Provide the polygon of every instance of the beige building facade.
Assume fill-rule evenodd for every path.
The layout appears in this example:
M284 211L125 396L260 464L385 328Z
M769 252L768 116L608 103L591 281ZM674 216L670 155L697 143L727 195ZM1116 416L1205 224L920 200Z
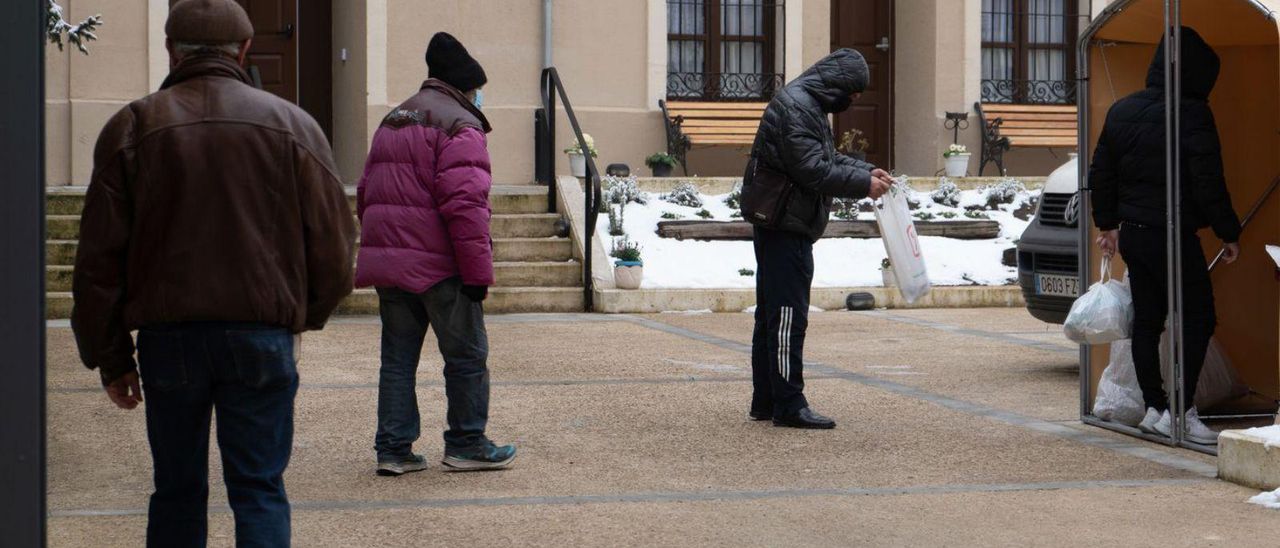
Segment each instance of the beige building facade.
M596 137L600 166L620 161L645 174L644 158L668 147L659 101L673 93L669 83L679 22L673 22L673 10L750 9L770 13L766 30L773 48L762 52L776 77L787 82L841 43L840 25L861 26L859 14L874 4L890 6L873 14L889 18L892 85L885 108L891 120L883 145L892 168L909 175L932 175L943 167L941 153L951 141L951 132L942 128L947 111L972 112L973 103L983 100L984 12L1009 4L1078 2L1079 30L1106 1L1070 0L550 0L550 56L560 73L584 130ZM294 40L295 67L284 71L282 93L305 104L329 131L341 172L348 183L358 180L373 132L386 112L415 92L426 75L424 49L433 32L447 31L457 36L486 68L485 110L495 128L489 139L497 182L530 183L534 175L534 113L540 102L539 79L548 39L543 0L240 0L249 7L260 35L254 44L278 44L276 34ZM99 130L110 116L130 101L158 89L169 69L162 28L171 0L62 0L70 20L100 13L107 20L89 54L51 49L47 54L47 97L48 185L86 185L92 174L92 150ZM689 153L690 175L739 175L745 162L745 149L698 148ZM1066 159L1067 150L1015 149L1006 158L1012 175L1044 175ZM976 121L959 138L973 153L975 170L980 139ZM558 146L567 145L568 127L561 114ZM710 35L717 19L702 20L704 35ZM721 64L731 56L722 42L706 42L722 48ZM568 171L564 155L557 153L559 173ZM274 66L264 53L263 70Z

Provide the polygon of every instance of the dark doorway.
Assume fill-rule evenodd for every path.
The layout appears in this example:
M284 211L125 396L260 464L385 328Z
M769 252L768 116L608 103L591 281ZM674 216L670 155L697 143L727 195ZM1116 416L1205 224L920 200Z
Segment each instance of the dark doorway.
M855 128L864 134L860 138L865 139L867 160L879 167L892 168L893 152L893 96L894 0L831 0L832 20L831 45L833 51L840 48L853 48L863 54L870 66L871 80L868 88L849 110L834 117L837 139L845 132Z
M255 29L255 36L248 60L249 69L260 78L263 89L299 105L316 119L327 135L332 139L332 0L237 0L247 11ZM177 0L170 0L171 6Z

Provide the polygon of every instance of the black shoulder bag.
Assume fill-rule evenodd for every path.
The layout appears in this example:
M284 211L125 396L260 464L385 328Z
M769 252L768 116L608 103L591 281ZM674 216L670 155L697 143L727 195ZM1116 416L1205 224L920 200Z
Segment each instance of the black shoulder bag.
M741 197L741 209L743 218L752 224L760 227L774 229L779 227L787 211L794 188L786 176L761 164L756 157L752 156L745 171Z

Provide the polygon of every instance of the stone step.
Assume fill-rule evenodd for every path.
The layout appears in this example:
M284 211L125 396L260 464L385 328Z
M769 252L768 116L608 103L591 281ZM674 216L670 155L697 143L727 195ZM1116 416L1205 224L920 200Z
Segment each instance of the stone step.
M560 218L559 214L543 213L521 213L517 214L494 214L491 220L490 230L492 238L539 237L551 237L556 235L556 223ZM46 219L47 232L45 237L49 240L76 240L79 236L80 217L76 215L48 215Z
M484 305L486 313L556 313L583 312L584 294L582 288L557 288L523 287L504 288L499 287L491 289ZM340 305L336 315L378 315L378 299L375 291L371 289L358 289Z
M582 287L582 264L576 261L566 262L495 262L496 286L501 287ZM46 292L67 292L72 290L73 267L66 265L51 265L46 268Z
M556 223L560 218L559 214L543 213L527 213L523 214L496 214L492 217L490 225L491 238L544 238L556 236Z
M546 187L537 185L493 185L490 195L491 208L494 214L517 214L546 213L548 209L548 193ZM78 216L83 208L86 187L71 187L50 191L46 196L46 214L52 216ZM356 202L354 187L347 187L348 201L354 213Z
M495 262L496 287L582 287L582 264L576 261L558 262L544 261L542 262Z
M490 313L567 313L583 311L584 295L582 288L558 288L524 287L505 288L497 287L490 290L489 296L485 302L485 312ZM335 315L378 315L378 299L374 289L358 289L340 304ZM73 300L70 292L51 292L46 294L46 319L66 319L70 317Z
M566 262L573 259L572 241L567 238L494 238L494 262ZM48 240L46 244L46 264L52 266L70 266L74 264L78 244L77 240Z

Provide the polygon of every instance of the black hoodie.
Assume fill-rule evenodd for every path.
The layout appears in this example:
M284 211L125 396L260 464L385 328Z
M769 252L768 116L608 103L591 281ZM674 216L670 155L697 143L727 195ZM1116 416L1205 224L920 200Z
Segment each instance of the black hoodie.
M803 234L816 241L825 232L833 197L860 199L867 196L870 186L872 165L837 152L828 114L843 111L849 107L849 97L866 89L869 79L869 69L863 56L854 50L845 48L832 53L812 66L780 91L766 108L752 150L752 156L766 168L785 175L796 188L779 229ZM748 178L742 191L747 194L754 190Z
M1160 228L1167 225L1166 130L1165 109L1165 45L1162 41L1148 71L1147 88L1122 99L1113 105L1109 112L1091 164L1089 183L1092 193L1094 223L1102 230L1116 229L1122 221ZM1217 55L1195 30L1183 26L1182 33L1181 165L1182 189L1182 229L1190 233L1208 225L1223 242L1237 242L1241 229L1226 187L1218 132L1208 100L1219 75L1220 63Z

